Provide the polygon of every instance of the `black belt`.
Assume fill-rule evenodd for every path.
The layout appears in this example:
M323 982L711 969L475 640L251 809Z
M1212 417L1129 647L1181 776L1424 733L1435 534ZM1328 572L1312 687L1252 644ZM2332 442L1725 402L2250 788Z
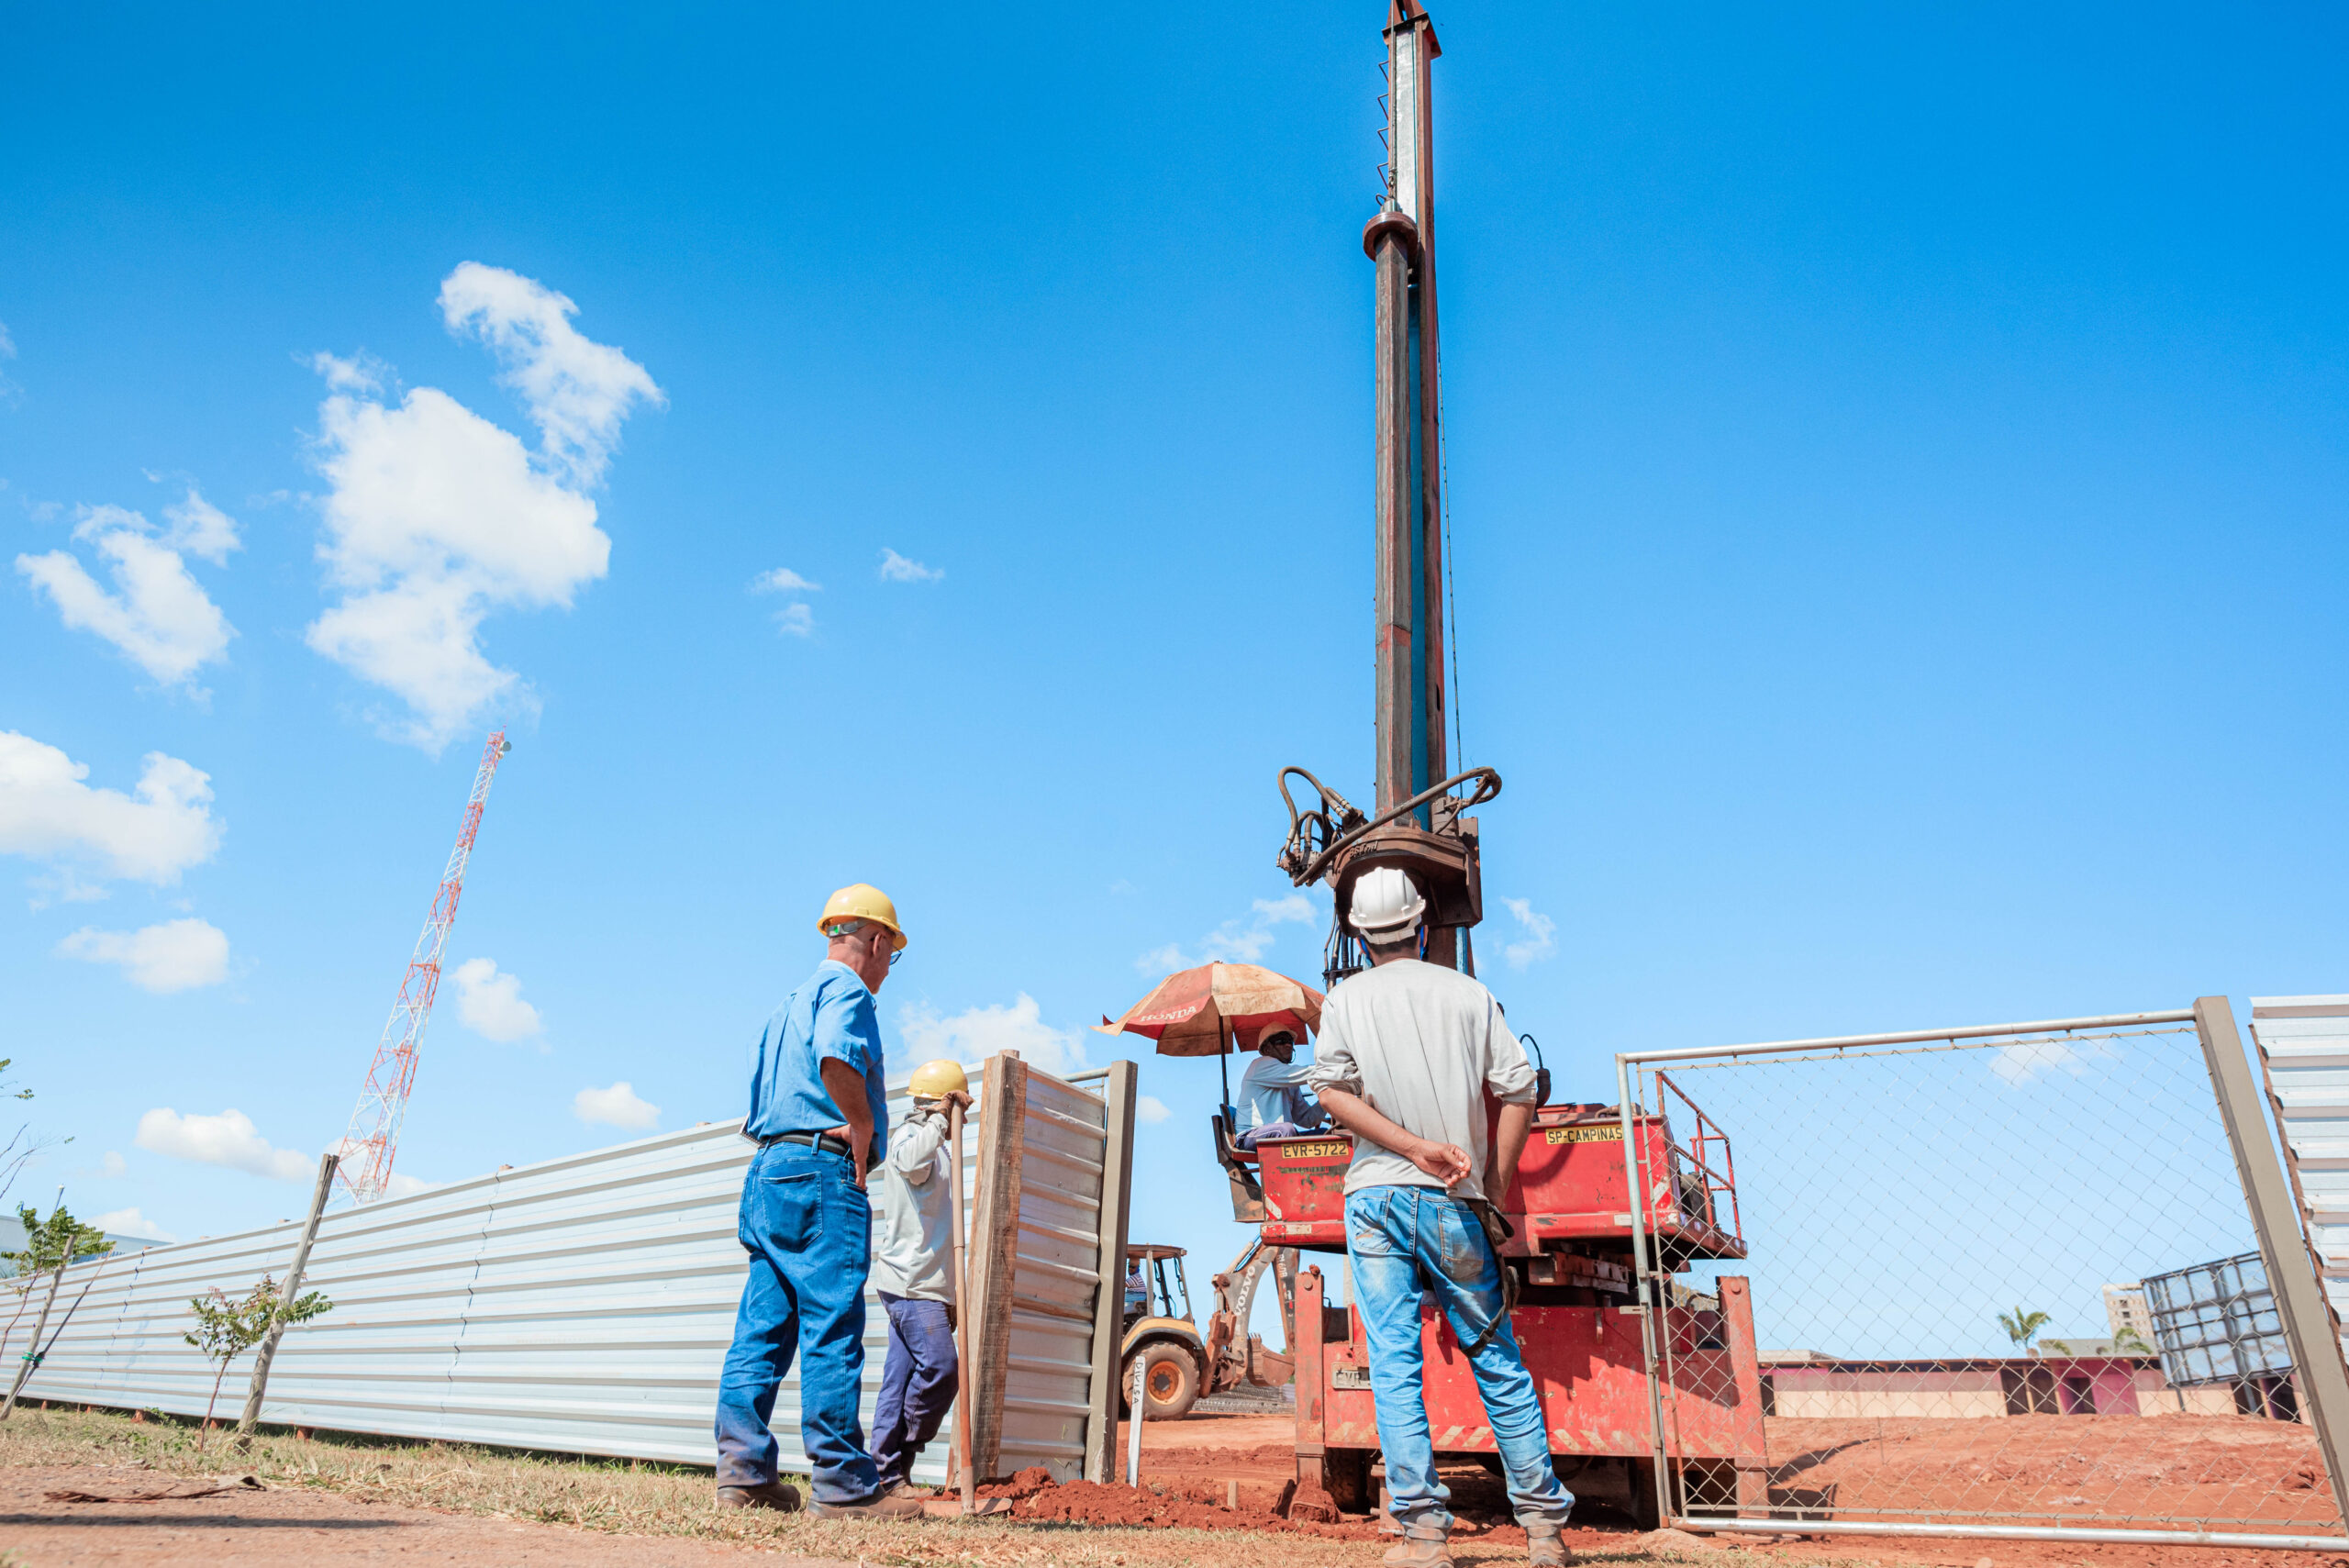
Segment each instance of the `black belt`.
M809 1132L785 1132L760 1140L759 1146L762 1150L780 1142L787 1142L849 1158L852 1152L852 1146L847 1140L828 1133Z

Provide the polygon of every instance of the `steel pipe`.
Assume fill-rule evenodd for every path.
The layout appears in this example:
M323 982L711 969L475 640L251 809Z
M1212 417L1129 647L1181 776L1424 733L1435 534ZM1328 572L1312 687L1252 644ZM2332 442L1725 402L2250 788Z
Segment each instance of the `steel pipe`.
M1672 1527L1692 1531L1811 1535L1831 1535L2006 1540L2055 1542L2209 1546L2238 1549L2349 1552L2349 1538L2207 1531L1954 1524L1909 1524L1686 1517L1670 1518Z
M2042 1021L1712 1047L1684 1048L1616 1053L1619 1062L1636 1064L1717 1059L1750 1055L1771 1054L2048 1033L2066 1033L2175 1024L2192 1024L2196 1018L2191 1008Z

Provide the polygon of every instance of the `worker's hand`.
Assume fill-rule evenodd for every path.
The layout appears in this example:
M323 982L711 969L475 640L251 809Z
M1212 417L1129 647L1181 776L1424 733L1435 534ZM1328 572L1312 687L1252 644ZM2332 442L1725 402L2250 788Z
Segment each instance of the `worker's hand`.
M867 1146L856 1139L851 1127L845 1123L824 1130L826 1135L836 1138L850 1145L853 1184L862 1191L866 1187L865 1174L868 1151Z
M945 1098L947 1102L963 1109L967 1112L974 1103L973 1095L968 1091L952 1091Z
M1471 1174L1471 1162L1467 1153L1457 1145L1419 1139L1405 1154L1417 1168L1442 1181L1448 1189Z

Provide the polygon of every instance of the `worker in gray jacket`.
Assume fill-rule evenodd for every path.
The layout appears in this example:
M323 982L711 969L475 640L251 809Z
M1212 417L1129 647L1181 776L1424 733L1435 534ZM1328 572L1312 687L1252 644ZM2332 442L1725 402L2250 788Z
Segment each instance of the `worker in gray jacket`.
M888 1348L874 1423L873 1451L884 1493L911 1493L909 1472L915 1459L937 1432L957 1392L959 1369L954 1337L958 1286L951 1253L952 1184L948 1107L972 1104L963 1068L943 1059L924 1064L911 1076L912 1110L893 1131L880 1173L882 1235L870 1274L890 1319Z

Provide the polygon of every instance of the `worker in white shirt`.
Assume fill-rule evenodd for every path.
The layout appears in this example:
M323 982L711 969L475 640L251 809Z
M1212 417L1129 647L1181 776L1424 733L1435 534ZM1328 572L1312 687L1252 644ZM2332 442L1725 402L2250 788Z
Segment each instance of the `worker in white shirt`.
M1239 1146L1252 1150L1260 1140L1290 1137L1328 1125L1328 1118L1306 1083L1311 1064L1295 1062L1296 1035L1285 1027L1269 1029L1259 1041L1256 1057L1244 1073L1239 1094Z
M910 1468L921 1451L935 1436L957 1392L959 1369L954 1337L958 1291L951 1251L952 1189L948 1110L953 1105L967 1109L972 1102L963 1068L943 1059L924 1064L911 1076L912 1110L894 1130L880 1172L882 1233L871 1274L889 1318L888 1347L875 1418L872 1451L884 1495L910 1495Z
M1574 1499L1556 1476L1542 1407L1513 1332L1501 1263L1482 1215L1511 1186L1535 1115L1536 1073L1490 992L1472 977L1422 960L1430 912L1425 895L1402 868L1373 867L1353 884L1345 918L1366 945L1372 966L1332 987L1320 1012L1320 1050L1311 1082L1331 1117L1355 1138L1344 1185L1349 1268L1355 1309L1368 1341L1370 1382L1393 1511L1406 1539L1383 1560L1394 1568L1451 1568L1449 1492L1437 1473L1422 1382L1425 1299L1445 1316L1474 1375L1532 1568L1564 1568L1572 1559L1562 1536Z

